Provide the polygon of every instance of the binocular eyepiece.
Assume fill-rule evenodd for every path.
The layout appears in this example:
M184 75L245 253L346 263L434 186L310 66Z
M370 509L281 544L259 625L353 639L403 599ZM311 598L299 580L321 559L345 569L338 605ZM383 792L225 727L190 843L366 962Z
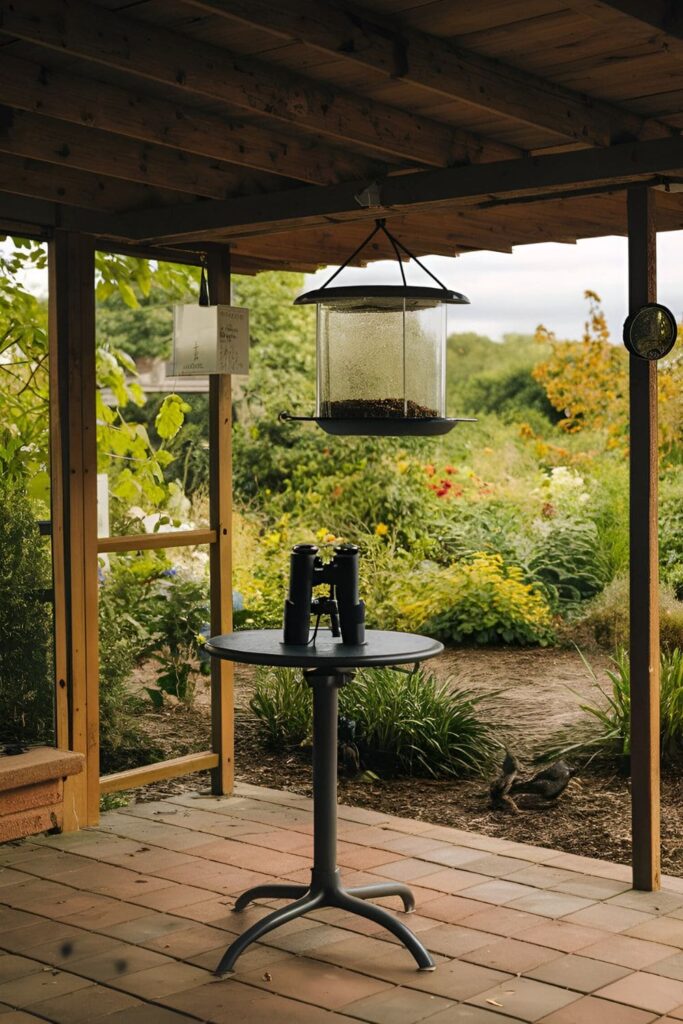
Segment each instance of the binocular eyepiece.
M345 645L362 645L365 641L365 605L359 598L359 548L352 544L342 544L335 546L332 559L324 563L315 544L298 544L291 551L289 591L284 607L284 644L304 646L309 643L310 618L313 613L317 616L318 622L323 613L329 615L332 635L336 637L340 636ZM313 598L313 588L325 584L329 585L329 596Z

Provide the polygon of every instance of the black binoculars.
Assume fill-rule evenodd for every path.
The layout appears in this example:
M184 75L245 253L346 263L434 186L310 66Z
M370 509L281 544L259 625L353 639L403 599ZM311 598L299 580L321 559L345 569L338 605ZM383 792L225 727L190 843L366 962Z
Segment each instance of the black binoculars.
M329 615L332 636L342 638L344 645L362 645L365 641L365 603L359 599L359 551L356 545L344 544L336 546L331 560L323 562L317 546L312 544L299 544L293 548L290 558L290 570L289 593L284 605L284 644L301 646L309 643L310 618L312 614L317 615L317 623L323 614ZM313 588L325 584L329 585L329 595L313 598Z

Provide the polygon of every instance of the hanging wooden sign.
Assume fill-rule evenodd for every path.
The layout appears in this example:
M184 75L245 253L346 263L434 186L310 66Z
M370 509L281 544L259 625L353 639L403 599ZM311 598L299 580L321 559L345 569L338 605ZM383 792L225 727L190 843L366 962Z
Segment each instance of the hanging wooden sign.
M249 312L246 308L223 305L208 305L186 304L174 306L173 353L173 374L179 376L191 376L211 374L226 374L247 375L249 368Z

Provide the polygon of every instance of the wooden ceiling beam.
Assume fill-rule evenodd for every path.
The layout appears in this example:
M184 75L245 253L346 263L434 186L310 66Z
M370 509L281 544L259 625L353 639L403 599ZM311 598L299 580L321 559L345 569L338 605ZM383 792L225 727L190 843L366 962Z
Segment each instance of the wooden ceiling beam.
M194 196L218 199L245 192L262 192L281 184L282 178L257 172L243 171L231 165L160 146L144 144L102 131L0 106L0 151L11 155L105 176L182 192Z
M579 13L589 16L607 26L618 30L625 26L639 26L646 31L649 43L659 45L662 51L683 58L683 6L679 0L566 0L568 6Z
M286 4L278 0L184 0L189 6L220 17L225 17L313 47L327 56L354 62L392 79L397 79L445 98L456 99L485 110L551 131L559 136L590 145L608 145L614 141L659 136L670 133L666 126L642 118L614 105L594 99L515 67L510 66L455 45L443 39L381 20L372 12L345 8L328 0L287 0Z
M130 90L16 58L4 53L0 62L0 97L6 106L109 132L146 143L174 148L203 157L295 179L312 184L326 184L366 176L373 177L387 172L386 164L357 157L342 149L295 137L203 111L196 107L154 97L137 90Z
M379 185L375 203L361 211L363 183L359 182L323 187L308 187L223 201L209 201L157 211L139 212L132 216L120 218L121 230L129 237L141 239L195 239L205 232L236 228L244 234L253 227L285 230L289 226L301 229L321 218L372 217L395 212L434 207L444 204L464 205L515 200L526 201L575 190L605 189L637 181L657 181L660 177L683 167L683 136L613 146L605 149L584 149L541 157L532 157L493 163L411 173L389 177Z
M51 165L2 153L0 157L0 191L38 200L112 214L133 208L142 207L149 209L151 205L159 206L164 202L177 201L177 195L173 193L65 167L57 174ZM51 216L46 224L53 224L55 218Z
M225 50L132 18L129 10L123 15L77 0L0 0L0 29L2 33L131 74L163 83L167 87L235 105L253 114L263 115L294 127L297 133L319 134L343 144L362 147L393 161L439 166L486 160L497 160L521 154L520 150L409 112L344 91L280 69L254 58L234 55Z
M115 234L118 215L79 206L63 206L58 202L33 196L29 193L23 193L15 188L11 178L7 182L3 167L3 161L0 161L0 222L9 233L21 234L20 228L12 228L11 224L34 225L36 230L51 230L58 227L68 230L111 237Z

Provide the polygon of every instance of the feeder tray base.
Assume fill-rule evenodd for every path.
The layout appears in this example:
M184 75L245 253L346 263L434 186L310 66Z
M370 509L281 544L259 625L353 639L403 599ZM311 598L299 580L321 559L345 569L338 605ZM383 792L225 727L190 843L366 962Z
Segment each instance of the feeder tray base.
M433 436L447 434L458 422L470 422L473 420L464 420L456 418L429 417L382 417L376 418L366 417L358 418L316 417L312 419L326 432L333 435L368 436Z
M476 422L476 418L412 417L370 417L350 418L294 416L284 412L279 415L282 421L314 422L329 434L339 436L436 436L446 434L460 422Z

